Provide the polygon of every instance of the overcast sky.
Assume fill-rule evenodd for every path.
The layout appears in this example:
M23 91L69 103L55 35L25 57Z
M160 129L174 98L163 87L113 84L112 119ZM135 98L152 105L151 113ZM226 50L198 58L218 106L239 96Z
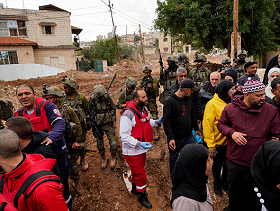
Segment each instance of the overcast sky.
M38 10L38 7L42 5L52 4L65 10L71 12L71 25L77 27L84 29L80 35L81 41L89 41L96 40L96 36L102 35L107 37L108 32L112 32L112 21L108 6L108 0L43 0L0 0L0 2L4 3L4 7L8 6L9 8L30 9ZM133 34L134 32L139 35L139 24L141 24L141 32L147 32L151 31L153 25L153 21L156 17L155 10L157 6L156 0L111 0L111 4L113 4L113 16L114 22L117 27L117 35L126 35L126 25L127 27L127 34Z

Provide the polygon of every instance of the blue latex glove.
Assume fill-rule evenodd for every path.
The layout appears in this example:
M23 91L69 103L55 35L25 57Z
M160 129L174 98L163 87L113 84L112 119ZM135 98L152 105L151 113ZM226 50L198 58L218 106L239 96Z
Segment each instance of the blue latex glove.
M145 148L143 149L148 149L152 147L152 146L153 145L148 142L141 142L141 147Z
M199 143L203 143L199 135L197 135L194 137L196 142ZM192 135L196 134L195 133L195 131L193 128L192 130Z
M163 115L158 121L158 123L162 124L163 122Z

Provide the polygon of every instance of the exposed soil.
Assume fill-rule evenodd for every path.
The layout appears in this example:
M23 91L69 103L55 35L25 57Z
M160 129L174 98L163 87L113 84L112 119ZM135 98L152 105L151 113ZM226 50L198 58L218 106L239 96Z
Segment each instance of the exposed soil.
M137 200L135 195L130 194L125 184L123 177L126 172L128 172L129 168L121 153L121 141L119 138L119 126L120 112L117 110L116 135L119 152L117 156L117 166L113 171L109 167L103 171L101 168L101 156L96 152L89 152L85 158L89 165L89 169L85 172L80 169L82 185L85 189L85 194L81 196L77 195L71 185L71 193L73 197L73 211L84 210L82 211L93 210L146 210ZM69 71L53 76L39 78L26 80L20 80L4 82L0 81L0 98L12 99L15 109L19 109L20 105L15 94L16 87L21 84L27 83L34 87L37 96L41 96L43 83L52 86L56 86L62 89L62 77L66 74L68 77L73 78L77 81L80 87L78 91L84 94L89 99L93 86L97 84L102 84L106 87L108 87L113 76L116 72L117 76L108 93L116 103L120 89L124 87L124 82L127 77L131 76L139 80L143 77L142 68L144 63L135 63L129 60L123 60L122 63L127 62L127 67L115 65L107 71L100 73L96 73L92 71L87 72ZM170 181L168 159L168 149L165 135L163 129L160 127L160 140L152 142L153 146L147 154L146 170L148 182L148 189L149 199L153 205L153 210L170 210ZM208 184L215 207L217 211L221 210L227 205L228 201L225 191L222 197L218 197L213 194L212 185L212 175L210 175ZM159 71L160 67L158 61L160 55L154 55L146 58L146 64L151 65L153 70L152 76L159 78ZM92 132L88 132L87 137L88 149L92 149L97 151L95 138L93 137ZM213 71L221 67L221 64L208 63L207 66ZM207 56L208 61L218 63L220 63L222 56L212 58ZM105 137L106 155L110 158L108 141ZM162 116L162 106L158 101L159 116ZM164 66L168 67L165 59ZM166 54L162 57L166 58Z

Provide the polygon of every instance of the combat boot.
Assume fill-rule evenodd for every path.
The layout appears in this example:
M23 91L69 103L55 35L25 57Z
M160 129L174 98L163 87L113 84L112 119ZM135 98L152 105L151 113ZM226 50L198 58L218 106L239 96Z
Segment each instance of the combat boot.
M116 165L116 153L111 153L111 159L110 164L110 168L114 169Z
M104 169L107 167L107 163L108 161L104 153L102 156L101 154L102 160L101 168Z
M81 166L83 170L84 171L88 170L89 167L87 162L85 161L85 157L83 157L85 156L81 157Z
M76 191L78 194L79 196L80 194L80 196L84 194L84 189L80 183L79 179L75 180L74 181L73 186Z
M148 209L151 209L152 207L152 205L149 201L147 197L147 195L146 191L142 192L139 192L137 199L142 205Z

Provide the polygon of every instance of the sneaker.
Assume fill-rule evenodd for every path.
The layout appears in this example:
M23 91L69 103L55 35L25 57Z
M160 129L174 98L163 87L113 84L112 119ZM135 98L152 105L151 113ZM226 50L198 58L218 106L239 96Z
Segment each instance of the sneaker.
M149 201L147 197L146 191L142 192L139 192L137 199L142 205L143 206L148 209L151 209L152 207L152 205Z
M82 162L82 167L83 171L89 170L88 169L89 167L87 162L85 161Z
M79 178L78 180L74 180L73 187L78 194L79 196L80 194L80 196L84 194L84 189L81 184L80 185Z
M222 192L220 184L219 186L216 182L213 182L213 185L214 193L219 196L222 196Z

